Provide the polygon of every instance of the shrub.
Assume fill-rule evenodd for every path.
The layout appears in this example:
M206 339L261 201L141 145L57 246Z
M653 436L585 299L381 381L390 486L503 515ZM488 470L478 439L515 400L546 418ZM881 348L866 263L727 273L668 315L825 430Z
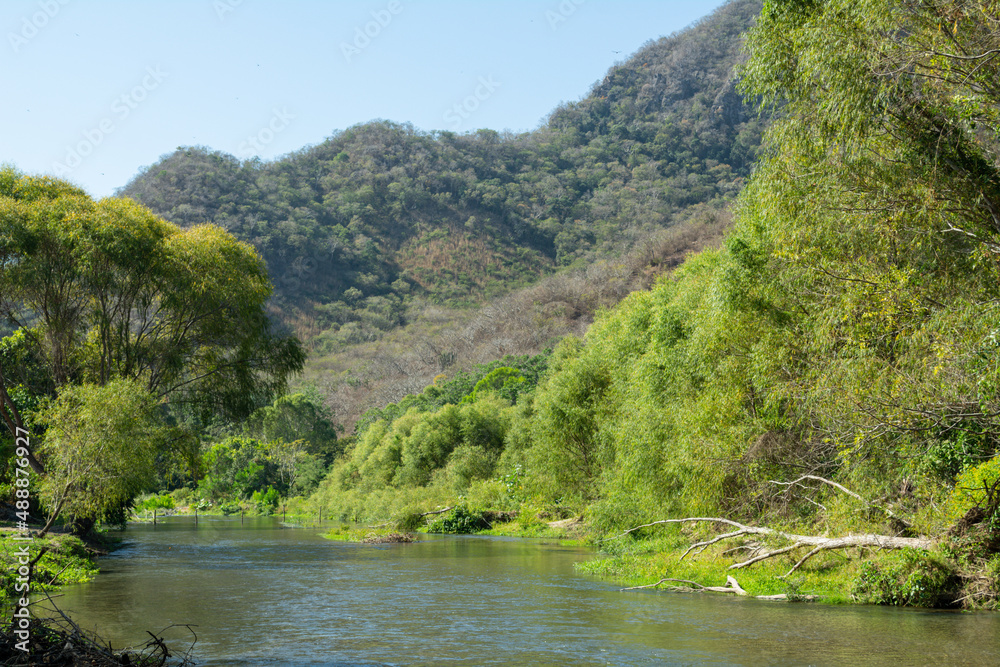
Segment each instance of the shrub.
M468 534L489 528L489 524L485 519L482 512L470 510L466 505L459 505L439 519L433 522L429 528L429 532L456 534Z
M170 492L170 494L176 503L184 504L191 500L195 490L187 486L183 486Z
M238 502L232 501L234 502L229 502L223 503L219 505L219 510L226 516L238 513L242 510L241 506Z
M399 515L395 522L397 529L407 531L412 531L417 529L424 524L424 517L422 512L418 509L407 509Z
M263 514L268 515L272 514L276 511L280 501L280 495L277 490L269 486L266 491L260 490L253 493L252 500L256 505L259 511Z
M488 478L492 472L492 459L481 447L463 445L456 448L451 454L444 472L444 476L448 481L450 487L459 492L466 491L474 481Z
M173 496L168 494L158 495L154 495L145 496L136 506L136 511L143 511L147 510L151 511L155 509L175 509L175 500Z
M994 514L997 512L997 497L1000 492L1000 456L991 459L981 464L967 469L957 477L954 489L948 503L948 515L952 522L959 521L972 507L980 507Z
M945 606L952 601L957 583L957 578L952 566L942 558L924 550L904 549L880 561L869 560L865 562L852 585L851 597L858 602L868 604L926 607Z

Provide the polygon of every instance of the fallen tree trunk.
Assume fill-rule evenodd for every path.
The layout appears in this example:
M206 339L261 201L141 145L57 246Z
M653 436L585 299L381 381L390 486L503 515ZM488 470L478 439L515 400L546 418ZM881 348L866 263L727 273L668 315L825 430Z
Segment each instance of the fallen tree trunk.
M610 539L617 539L642 528L665 524L706 522L726 524L737 529L735 530L692 545L682 555L681 560L697 548L699 553L709 546L725 540L747 535L761 535L790 540L792 545L769 550L760 549L758 553L747 560L731 565L728 569L740 569L761 561L805 547L813 547L782 577L787 577L800 567L810 558L823 551L853 547L865 547L885 549L915 548L928 549L934 542L928 537L902 537L874 534L851 534L834 538L789 533L766 527L748 526L728 519L717 517L689 517L681 519L666 519L635 527Z
M442 509L421 513L414 516L417 518L421 518L444 513L454 509L454 506L450 506ZM398 524L399 520L392 520L394 521L389 521L382 524L368 526L368 528L373 529L383 528L394 524Z
M705 586L696 582L688 580L671 578L663 578L652 584L625 588L621 589L622 591L646 589L647 588L654 588L666 582L675 582L689 584L696 588L678 587L671 587L677 589L724 593L733 593L740 596L747 596L749 595L738 583L732 576L727 576L727 586L723 587L719 586Z

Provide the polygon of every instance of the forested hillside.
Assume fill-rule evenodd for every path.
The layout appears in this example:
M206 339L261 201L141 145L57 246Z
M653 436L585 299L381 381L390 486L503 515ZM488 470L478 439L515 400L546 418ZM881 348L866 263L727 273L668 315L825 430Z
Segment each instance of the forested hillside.
M275 163L243 162L202 149L183 149L138 176L124 191L178 223L165 221L127 198L95 201L65 182L0 170L0 311L13 332L0 340L0 415L11 437L3 440L41 492L34 508L89 529L97 519L120 520L145 490L170 493L144 499L150 506L272 513L283 509L392 527L550 535L570 520L586 528L607 554L590 571L654 586L670 582L718 592L905 605L1000 609L1000 6L971 0L770 0L730 3L689 31L653 42L534 132L518 136L429 134L383 121L361 125ZM277 315L312 340L302 392L284 393L307 356L299 341L272 326ZM12 491L19 478L9 462L1 480ZM273 301L264 262L280 289ZM357 430L337 438L344 421Z
M271 163L246 162L202 148L181 149L140 173L117 197L95 201L71 184L5 167L0 173L0 405L10 452L20 447L42 491L29 509L52 525L61 517L83 535L99 520L121 523L135 504L173 503L160 497L140 499L148 491L167 491L199 508L275 508L278 497L308 496L349 441L336 436L363 414L365 428L415 410L444 409L470 447L489 439L491 410L535 390L556 341L569 333L583 334L594 316L680 262L686 251L716 241L730 221L728 208L748 175L764 125L734 92L742 32L751 24L759 3L735 1L683 33L653 42L613 69L582 100L558 108L541 128L523 135L423 133L407 125L377 121L347 129L319 144ZM311 363L297 391L287 393L287 381L304 369L308 350ZM1 482L13 489L15 470L7 464ZM424 397L395 403L411 391Z
M759 592L798 596L809 591L874 603L997 607L1000 596L1000 422L998 344L1000 211L1000 14L995 3L949 0L915 3L881 0L769 0L750 38L742 88L783 113L768 131L763 160L737 202L735 224L722 248L703 251L648 291L638 291L597 321L582 340L568 337L553 351L537 389L511 398L479 391L448 407L409 398L364 429L314 500L350 517L411 516L420 509L460 502L535 516L581 514L607 536L656 520L684 520L682 530L635 546L624 534L604 544L617 556L593 569L621 577L703 577L708 569L721 585L727 565ZM711 547L716 566L679 563L697 542L694 554ZM733 531L716 540L705 521ZM464 506L449 521L466 521L471 508ZM762 560L763 578L744 570ZM877 547L872 559L851 546ZM665 535L648 525L639 535ZM880 550L907 546L898 556Z
M739 59L740 38L761 6L756 0L737 0L683 33L653 41L609 72L582 100L557 108L541 128L524 134L425 132L406 124L378 120L340 131L323 142L270 163L247 162L202 147L182 148L141 172L121 192L182 227L210 221L253 245L263 255L276 288L275 305L307 339L324 332L317 344L327 351L371 339L421 315L414 302L467 307L531 282L561 266L621 252L652 233L680 222L693 203L722 207L738 193L755 157L763 124L735 92L734 67Z

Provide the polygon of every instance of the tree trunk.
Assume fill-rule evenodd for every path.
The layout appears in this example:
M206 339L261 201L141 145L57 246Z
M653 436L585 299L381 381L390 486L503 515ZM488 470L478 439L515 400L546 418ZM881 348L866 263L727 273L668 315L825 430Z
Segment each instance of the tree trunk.
M628 530L612 539L619 538L641 528L664 524L705 522L720 523L735 527L737 530L691 545L681 557L682 559L694 550L699 549L698 553L711 545L721 541L746 535L762 535L776 537L792 541L792 545L765 551L745 561L731 565L728 569L741 569L757 562L809 546L814 547L807 553L783 576L787 577L813 556L822 551L852 547L871 547L885 549L916 548L927 549L934 545L934 541L925 537L910 538L875 534L852 534L832 538L788 533L767 527L748 526L725 518L715 517L688 517L688 518L662 520L638 526Z

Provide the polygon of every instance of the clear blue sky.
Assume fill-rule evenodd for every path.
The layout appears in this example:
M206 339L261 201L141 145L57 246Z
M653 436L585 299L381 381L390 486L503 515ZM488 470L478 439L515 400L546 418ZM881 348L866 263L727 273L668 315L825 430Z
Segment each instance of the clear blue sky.
M481 128L518 131L535 129L558 103L580 99L614 62L624 59L647 41L680 30L723 4L725 0L365 0L352 2L307 0L5 0L0 5L0 90L0 160L27 172L59 174L97 196L109 196L145 166L180 146L203 145L244 158L256 155L267 160L324 140L335 131L377 118L413 123L418 129L466 132Z

